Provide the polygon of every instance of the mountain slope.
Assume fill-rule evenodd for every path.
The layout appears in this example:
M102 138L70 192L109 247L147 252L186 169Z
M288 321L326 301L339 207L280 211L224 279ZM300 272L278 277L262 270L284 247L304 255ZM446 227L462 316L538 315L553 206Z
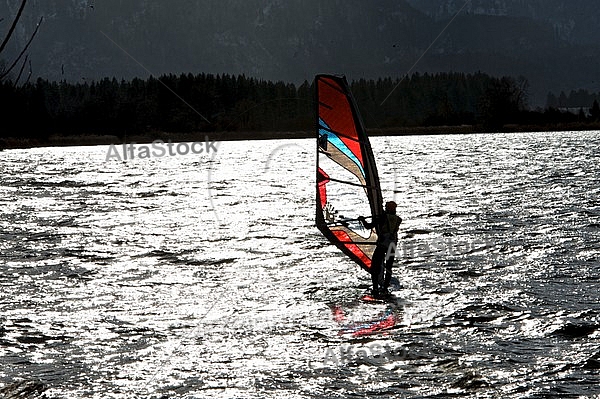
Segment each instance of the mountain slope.
M318 72L346 73L350 78L389 76L402 76L420 59L414 71L425 72L445 71L484 72L494 74L523 75L530 80L532 104L543 104L547 92L583 88L599 90L600 45L593 40L600 31L597 8L592 0L577 0L570 3L557 0L472 0L421 60L421 56L464 3L460 0L378 0L371 2L355 0L203 0L174 0L167 2L151 0L31 0L9 51L14 55L27 40L41 14L46 19L31 51L34 73L51 79L88 80L108 76L128 78L151 74L198 72L246 74L263 78L299 82L310 79ZM0 4L0 17L14 15L19 0L6 0Z

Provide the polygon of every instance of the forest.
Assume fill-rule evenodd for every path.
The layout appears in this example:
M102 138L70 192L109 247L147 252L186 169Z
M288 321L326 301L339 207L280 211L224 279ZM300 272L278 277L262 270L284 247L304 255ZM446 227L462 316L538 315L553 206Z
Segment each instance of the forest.
M17 86L10 80L0 81L0 98L2 102L2 126L0 137L34 138L42 142L51 135L111 134L123 139L126 135L159 132L272 132L311 131L314 126L314 92L311 82L306 81L297 86L290 83L267 81L241 75L181 74L126 81L106 78L96 82L71 83L66 81L52 82L42 79ZM574 94L593 104L568 113L553 94L547 95L550 103L546 109L529 110L527 102L527 82L526 78L495 77L482 73L469 74L459 73L415 74L404 79L357 80L350 84L367 128L386 129L405 127L473 125L481 131L502 131L506 125L540 125L599 122L600 117L597 96L579 92ZM566 106L569 98L563 93L561 99Z

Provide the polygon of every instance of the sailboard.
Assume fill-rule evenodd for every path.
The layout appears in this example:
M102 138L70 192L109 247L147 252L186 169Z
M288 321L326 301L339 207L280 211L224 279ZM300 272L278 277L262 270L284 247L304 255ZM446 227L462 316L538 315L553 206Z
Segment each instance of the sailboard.
M377 232L373 229L365 229L358 217L365 217L369 222L384 212L382 194L374 156L362 119L346 78L332 75L317 75L315 79L316 95L317 156L316 169L316 225L325 237L358 265L367 271L371 270L371 259L377 240Z

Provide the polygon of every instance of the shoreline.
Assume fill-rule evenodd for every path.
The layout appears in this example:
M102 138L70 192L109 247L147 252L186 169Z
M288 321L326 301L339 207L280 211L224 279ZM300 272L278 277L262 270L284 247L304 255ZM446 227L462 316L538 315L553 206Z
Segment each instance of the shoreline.
M32 138L16 138L10 137L0 138L0 151L6 149L21 149L47 147L89 146L129 143L148 144L157 140L179 142L208 141L237 141L291 139L303 139L315 137L315 131L261 132L233 132L223 131L221 132L198 132L188 133L154 132L142 134L126 135L121 138L114 134L88 134L66 135L54 134L44 141ZM479 126L473 125L449 126L405 127L378 129L367 129L368 137L395 136L415 136L465 134L527 133L541 132L586 131L600 130L600 123L587 124L575 123L573 124L561 124L548 126L536 125L506 125L498 131L486 131Z

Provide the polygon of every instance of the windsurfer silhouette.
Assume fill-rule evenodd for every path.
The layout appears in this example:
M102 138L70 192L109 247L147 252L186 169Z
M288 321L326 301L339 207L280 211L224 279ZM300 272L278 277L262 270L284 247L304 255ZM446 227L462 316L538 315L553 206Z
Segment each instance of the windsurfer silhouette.
M359 219L365 228L370 229L375 227L378 234L378 238L371 262L371 275L373 287L373 295L377 296L389 294L388 290L392 275L392 266L394 261L398 237L397 236L398 230L402 220L396 213L397 204L394 201L390 201L385 204L385 211L369 224L362 215ZM385 272L383 286L379 289L379 277L382 271L383 264L385 264Z

